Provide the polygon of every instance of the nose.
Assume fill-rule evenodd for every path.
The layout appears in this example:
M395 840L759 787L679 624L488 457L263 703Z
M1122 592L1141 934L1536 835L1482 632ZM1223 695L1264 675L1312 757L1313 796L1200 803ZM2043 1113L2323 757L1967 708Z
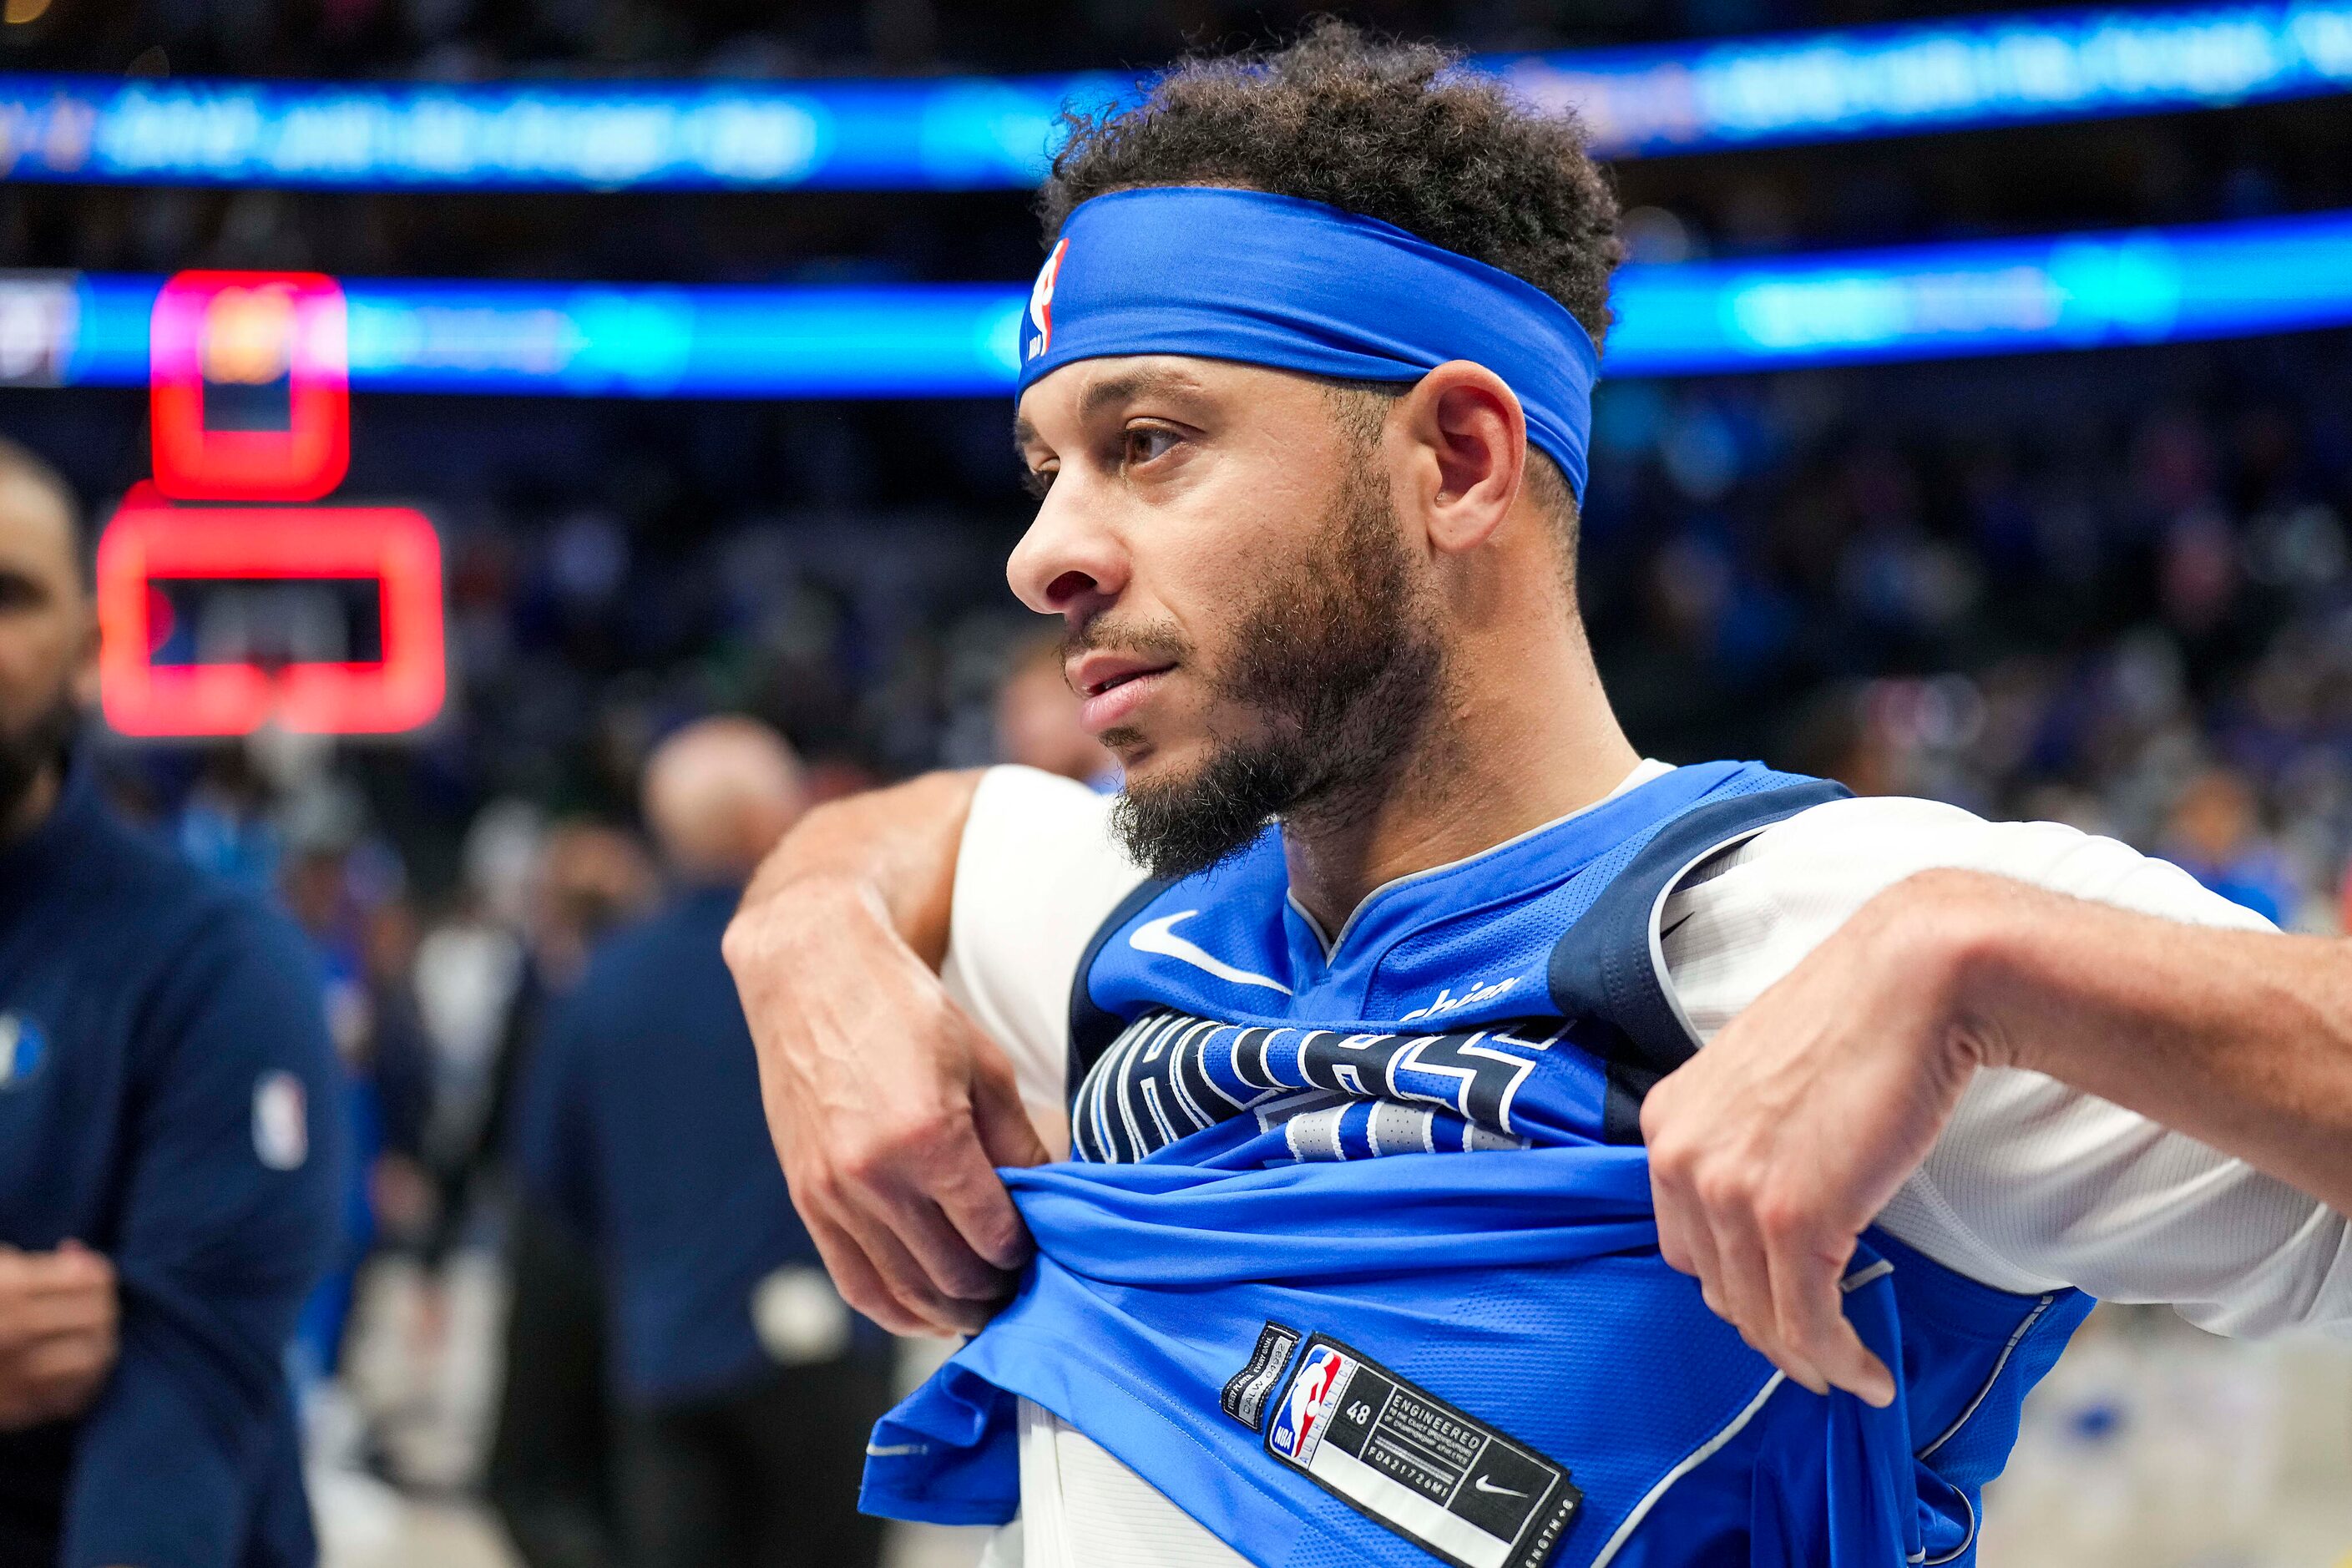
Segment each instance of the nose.
M1124 546L1115 531L1101 521L1099 506L1089 506L1083 479L1074 475L1055 480L1008 562L1007 579L1013 592L1029 609L1066 616L1078 626L1114 602L1128 584L1129 564Z

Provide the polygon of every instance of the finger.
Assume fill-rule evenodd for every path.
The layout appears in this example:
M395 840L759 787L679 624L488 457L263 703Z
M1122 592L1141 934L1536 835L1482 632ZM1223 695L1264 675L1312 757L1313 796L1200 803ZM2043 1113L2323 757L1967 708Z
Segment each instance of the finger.
M942 1237L940 1255L925 1255L936 1282L953 1294L981 1300L1003 1294L1010 1274L1024 1264L1032 1248L1028 1232L1003 1183L989 1168L984 1174L961 1173L940 1182L933 1188L934 1206L955 1246L952 1259L958 1272L953 1279L943 1278L938 1266L950 1261ZM988 1269L986 1281L972 1279L966 1258Z
M1816 1394L1826 1394L1828 1386L1818 1369L1780 1338L1764 1251L1763 1237L1750 1205L1738 1194L1721 1194L1706 1209L1720 1274L1719 1288L1727 1307L1725 1314L1742 1332L1749 1343L1791 1378Z
M1030 1168L1052 1159L1022 1103L1008 1067L1000 1071L976 1059L972 1102L975 1138L984 1170L965 1163L933 1186L932 1196L971 1250L1000 1269L1015 1270L1025 1262L1032 1249L1030 1236L994 1167Z
M7 1315L6 1338L16 1344L26 1344L60 1334L110 1330L116 1316L113 1296L110 1290L85 1289L70 1290L53 1290L25 1294Z
M977 1334L992 1314L994 1302L950 1297L937 1289L923 1268L890 1232L885 1231L866 1238L866 1256L898 1305L926 1325L923 1331L937 1335Z
M1881 1359L1868 1350L1844 1313L1842 1278L1853 1250L1849 1240L1842 1257L1830 1248L1777 1249L1768 1259L1781 1339L1797 1349L1830 1384L1853 1394L1876 1407L1891 1405L1895 1392L1893 1377Z
M920 1229L920 1218L892 1201L885 1213L886 1199L868 1184L849 1184L833 1188L834 1203L824 1208L824 1216L848 1247L864 1258L896 1310L923 1325L919 1331L940 1334L977 1332L992 1310L994 1297L975 1299L952 1296L941 1290L899 1237L899 1225ZM938 1235L962 1245L934 1207L930 1215ZM976 1256L971 1261L984 1274L993 1274ZM804 1219L812 1205L803 1205Z
M44 1389L83 1389L95 1382L115 1359L115 1344L110 1335L81 1333L51 1337L26 1348L13 1361L18 1373L27 1384Z
M894 1185L854 1188L848 1193L852 1212L844 1216L879 1264L883 1238L908 1261L925 1297L991 1304L1010 1293L1011 1277L978 1253L929 1193ZM1012 1205L973 1138L965 1152L972 1169L925 1185L962 1192L968 1199L981 1182L995 1189L996 1199L1009 1210ZM887 1264L882 1272L904 1302L908 1297Z
M77 1276L100 1281L110 1289L115 1281L115 1271L110 1260L104 1253L89 1247L76 1238L68 1237L60 1243L58 1252L59 1258L71 1260L70 1268Z
M1692 1233L1701 1226L1684 1184L1667 1175L1654 1156L1650 1166L1653 1205L1656 1217L1661 1254L1670 1267L1689 1276L1699 1273Z
M942 1330L900 1304L862 1250L847 1235L831 1223L803 1212L803 1221L839 1293L851 1307L893 1334L937 1337Z
M19 1258L16 1288L28 1296L110 1294L115 1282L111 1265L100 1254L79 1247L47 1253L25 1254Z
M972 1050L971 1105L982 1144L992 1165L1025 1168L1048 1163L1055 1157L1040 1137L1022 1100L1015 1074L999 1048L984 1037L976 1036Z
M1675 1267L1697 1279L1706 1307L1719 1317L1730 1321L1719 1286L1721 1272L1716 1252L1713 1236L1686 1179L1670 1172L1663 1179L1668 1205L1685 1216L1678 1227L1679 1241L1685 1256L1684 1262ZM1654 1163L1654 1193L1662 1182Z

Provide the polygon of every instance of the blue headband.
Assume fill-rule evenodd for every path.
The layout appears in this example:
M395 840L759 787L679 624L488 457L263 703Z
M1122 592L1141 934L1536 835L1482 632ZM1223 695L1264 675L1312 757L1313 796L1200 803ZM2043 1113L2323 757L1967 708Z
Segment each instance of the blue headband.
M1158 353L1232 361L1351 380L1411 382L1447 360L1468 359L1496 372L1521 401L1530 444L1555 459L1580 501L1586 483L1591 390L1598 374L1598 353L1581 324L1554 299L1516 276L1426 242L1393 226L1312 201L1229 188L1152 187L1098 195L1074 210L1036 281L1022 332L1021 391L1074 360Z

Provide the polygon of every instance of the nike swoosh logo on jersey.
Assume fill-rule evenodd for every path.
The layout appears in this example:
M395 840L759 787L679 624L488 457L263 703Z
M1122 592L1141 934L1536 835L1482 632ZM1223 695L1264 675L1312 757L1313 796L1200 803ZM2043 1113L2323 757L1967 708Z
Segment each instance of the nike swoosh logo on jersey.
M1524 1499L1528 1495L1525 1491L1495 1485L1486 1476L1479 1475L1474 1481L1475 1489L1487 1494Z
M1129 938L1130 948L1142 952L1172 958L1231 983L1264 987L1290 996L1291 989L1275 979L1228 964L1186 939L1174 935L1171 928L1201 912L1195 909L1156 919L1137 929Z

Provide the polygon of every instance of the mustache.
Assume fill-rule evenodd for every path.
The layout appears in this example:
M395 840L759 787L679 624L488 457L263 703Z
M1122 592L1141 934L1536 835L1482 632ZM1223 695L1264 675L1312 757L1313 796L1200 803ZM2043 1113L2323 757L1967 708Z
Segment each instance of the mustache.
M1064 631L1060 649L1064 667L1081 654L1106 650L1150 661L1181 662L1192 657L1192 645L1171 619L1145 620L1106 613Z

